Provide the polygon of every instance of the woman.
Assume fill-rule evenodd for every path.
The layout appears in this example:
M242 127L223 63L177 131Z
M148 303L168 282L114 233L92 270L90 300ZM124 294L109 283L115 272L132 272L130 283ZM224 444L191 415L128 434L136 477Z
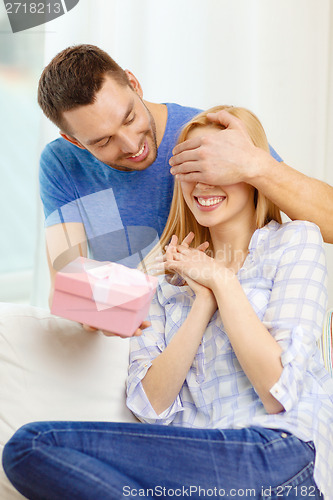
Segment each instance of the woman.
M328 440L332 444L333 390L321 361L316 343L321 335L323 316L326 308L325 261L320 233L314 224L298 221L282 224L278 208L249 185L240 183L229 186L212 186L188 182L176 182L174 196L167 225L161 239L162 248L171 238L171 244L164 256L164 268L185 278L188 286L178 286L162 275L150 313L151 327L140 337L132 340L130 372L128 386L128 407L144 422L188 427L230 430L231 439L240 439L244 431L254 427L253 434L256 440L258 431L263 437L267 428L271 440L289 437L294 443L287 454L300 456L300 445L303 454L315 444L317 450L315 477L319 486L327 492L332 492L333 461L328 472ZM285 461L279 470L274 453L252 458L256 472L261 469L257 483L247 478L242 486L259 490L262 476L267 477L268 470L277 468L274 494L295 494L302 484L300 478L306 469L310 477L314 455L300 470L294 469L295 483L291 482L291 470ZM243 120L255 146L268 150L267 140L258 119L246 109L228 108L228 112ZM199 136L219 133L219 128L207 120L206 111L186 125L178 142ZM222 465L220 479L228 472L228 468ZM191 241L195 247L201 244L200 249L187 248ZM264 459L263 471L256 462ZM204 253L209 243L211 257ZM224 107L209 110L215 112Z
M31 424L20 429L4 449L4 464L6 472L17 489L32 499L113 499L141 496L148 498L179 496L183 497L322 498L318 486L328 500L332 490L332 458L333 390L332 383L324 369L316 343L319 337L326 306L326 270L321 236L316 225L304 222L292 222L282 225L278 209L249 185L213 186L176 182L170 217L161 240L162 247L171 240L160 264L169 273L161 276L149 317L151 325L142 336L131 339L131 359L128 382L128 406L146 425L91 422L58 422ZM256 147L268 148L264 132L257 118L251 112L238 108L226 108L244 122ZM180 142L197 134L204 135L206 141L221 129L208 123L204 112L189 123L182 132ZM146 259L145 265L151 265L157 251Z

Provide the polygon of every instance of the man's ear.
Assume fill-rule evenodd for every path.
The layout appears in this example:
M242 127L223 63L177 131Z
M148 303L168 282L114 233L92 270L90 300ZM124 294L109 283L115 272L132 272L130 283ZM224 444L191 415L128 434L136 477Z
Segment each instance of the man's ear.
M61 136L62 137L69 142L73 144L81 149L86 149L82 144L73 137L66 134L61 131L59 131L59 132Z
M130 84L133 89L141 98L143 97L143 93L142 88L139 82L132 72L126 69L125 72L128 78Z

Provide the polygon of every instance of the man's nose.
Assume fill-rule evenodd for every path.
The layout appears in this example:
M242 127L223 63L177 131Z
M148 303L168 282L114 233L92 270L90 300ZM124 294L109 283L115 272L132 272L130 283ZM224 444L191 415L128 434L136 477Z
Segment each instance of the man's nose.
M118 138L119 146L121 150L124 154L135 154L138 152L140 145L140 136L137 134L130 133L129 131L122 131L118 134Z

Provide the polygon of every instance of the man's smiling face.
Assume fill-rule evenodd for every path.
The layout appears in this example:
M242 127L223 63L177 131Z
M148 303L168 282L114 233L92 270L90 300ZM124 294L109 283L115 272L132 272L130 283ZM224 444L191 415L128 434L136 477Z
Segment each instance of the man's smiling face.
M154 118L142 100L142 91L140 85L132 74L128 72L130 85L123 86L110 77L106 76L102 87L96 95L95 101L91 104L78 107L63 113L63 119L70 134L60 133L63 137L81 148L86 149L94 156L105 164L122 171L143 170L150 166L155 161L157 154L156 129Z

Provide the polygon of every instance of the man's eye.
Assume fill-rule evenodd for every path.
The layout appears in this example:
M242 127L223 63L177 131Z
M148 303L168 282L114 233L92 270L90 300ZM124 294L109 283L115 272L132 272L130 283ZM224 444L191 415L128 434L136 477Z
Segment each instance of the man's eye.
M109 137L105 143L101 144L100 143L98 147L102 148L108 145L111 139L111 137Z
M135 115L134 113L125 123L125 125L129 125L130 124L134 121L136 116Z

